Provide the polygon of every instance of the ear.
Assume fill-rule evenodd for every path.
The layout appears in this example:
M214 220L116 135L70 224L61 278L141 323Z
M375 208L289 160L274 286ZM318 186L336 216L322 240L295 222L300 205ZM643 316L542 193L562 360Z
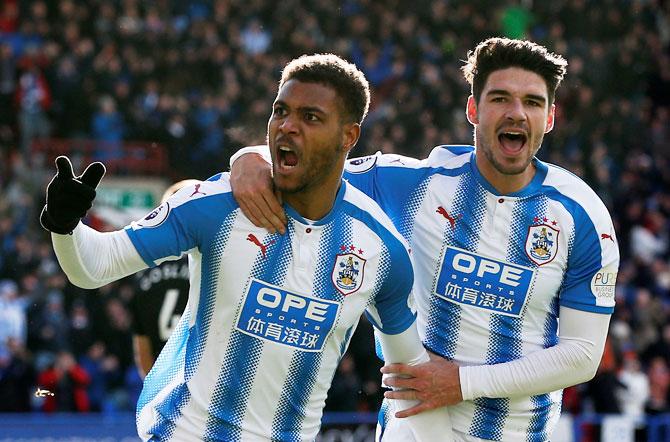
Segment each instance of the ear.
M346 123L343 127L343 140L342 147L344 151L349 152L356 144L360 136L361 132L361 125L358 123Z
M473 95L469 95L466 106L466 115L469 122L473 125L479 124L476 101Z
M548 115L547 117L545 133L549 132L553 129L555 121L555 111L556 107L555 104L552 104L549 109Z

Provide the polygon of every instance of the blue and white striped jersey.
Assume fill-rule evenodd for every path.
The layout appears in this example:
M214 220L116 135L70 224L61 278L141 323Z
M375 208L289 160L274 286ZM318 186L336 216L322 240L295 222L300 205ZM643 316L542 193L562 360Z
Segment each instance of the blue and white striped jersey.
M425 160L380 154L349 160L345 168L345 179L375 199L410 243L413 255L415 277L414 296L417 304L419 332L426 348L462 365L494 364L514 360L558 343L558 306L610 315L614 306L614 287L619 259L612 221L603 203L583 181L561 168L533 159L537 171L532 181L520 192L502 196L478 173L473 146L437 146ZM546 440L559 419L562 391L546 394L508 399L477 398L449 408L454 431L487 440Z
M145 381L137 407L138 432L144 440L313 441L318 433L324 402L335 371L363 311L377 328L388 335L403 332L416 320L408 301L414 279L406 243L377 204L358 190L343 182L331 212L320 221L310 222L288 207L289 222L286 235L270 234L252 224L239 209L231 193L227 174L220 174L203 183L184 188L144 218L125 229L144 262L150 266L186 253L190 253L190 291L188 308Z

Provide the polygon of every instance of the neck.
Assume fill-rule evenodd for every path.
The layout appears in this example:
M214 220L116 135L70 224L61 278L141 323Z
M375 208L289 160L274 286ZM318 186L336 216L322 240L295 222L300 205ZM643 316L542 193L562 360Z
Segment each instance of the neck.
M290 194L283 194L283 200L288 204L303 217L310 220L318 220L325 217L333 208L338 191L342 183L340 178L337 183L329 186L320 186L314 189L305 189L299 192Z
M532 160L524 171L517 174L504 174L499 171L489 162L484 157L484 155L476 155L476 164L478 169L481 174L491 186L495 188L497 192L503 195L511 194L520 191L530 183L535 175L536 171L536 166Z

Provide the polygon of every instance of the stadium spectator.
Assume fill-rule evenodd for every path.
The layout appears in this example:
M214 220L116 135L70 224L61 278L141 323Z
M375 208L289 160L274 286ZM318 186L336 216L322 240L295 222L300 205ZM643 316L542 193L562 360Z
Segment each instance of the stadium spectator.
M607 414L621 414L623 406L619 399L627 387L617 376L618 365L613 356L611 363L607 363L607 358L605 354L603 363L600 364L596 373L592 380L588 383L587 390L587 394L591 401L593 408L596 413Z
M15 126L16 120L13 103L16 84L16 60L14 56L12 47L5 42L0 45L0 131L4 132L8 131L12 131ZM5 151L8 146L3 146Z
M668 252L669 243L667 219L660 211L649 209L643 218L642 223L634 226L631 230L631 252L633 257L641 261L643 265L650 266L656 258L665 256Z
M126 369L133 366L132 323L132 317L128 306L118 297L112 295L104 301L105 315L106 320L99 329L98 334L102 339L109 352L118 358L121 373L125 373Z
M4 4L1 14L0 21L0 31L4 33L9 33L14 32L18 29L19 8L16 0L7 0Z
M10 338L0 350L0 412L27 412L31 411L31 398L33 391L35 376L33 362L28 351L23 343L16 339Z
M51 91L46 79L34 60L27 58L25 62L25 67L18 80L15 99L18 104L18 117L21 151L26 160L29 156L32 141L36 138L45 138L50 134L51 126L47 113L51 105Z
M648 372L650 387L650 396L645 411L650 414L666 413L670 412L670 368L663 358L659 357L655 357L649 362Z
M37 375L37 383L40 388L48 390L51 394L44 395L44 401L41 408L44 412L67 411L86 412L90 410L90 406L88 396L86 389L90 381L90 375L76 361L73 355L69 352L65 351L61 351L57 355L53 364Z
M645 411L645 407L649 398L649 380L647 375L642 371L642 367L637 355L634 351L630 351L624 354L622 367L618 374L618 379L625 389L618 391L618 401L621 405L622 410L622 414L629 416L635 420L636 426L640 426L643 422Z
M636 347L646 349L642 353L642 360L645 365L648 365L654 358L659 357L665 360L666 365L670 367L670 322L668 322L666 315L661 331L660 335L657 340L647 347Z
M69 341L70 347L75 356L79 357L85 354L95 340L95 330L94 332L92 321L88 307L83 300L77 299L72 304L69 313L70 326L69 329Z
M123 155L121 143L124 137L125 128L122 116L117 110L116 101L110 96L106 95L100 98L99 105L99 110L93 115L92 122L92 135L98 142L96 153L94 157L97 160L111 162L122 161Z
M34 301L28 313L30 326L30 334L32 338L32 343L31 348L41 357L50 357L59 352L69 350L70 346L69 335L69 321L64 303L64 294L61 287L53 286L48 289L43 296L31 296Z
M57 67L53 80L53 110L52 108L54 134L59 137L68 138L85 138L89 132L93 112L90 106L91 104L82 85L84 79L82 63L73 55L67 55L57 60Z
M271 35L268 31L264 30L260 21L256 18L252 18L246 26L241 30L241 40L243 48L248 55L255 56L264 53L268 50L271 42Z
M27 323L25 309L25 304L22 299L19 299L19 286L12 280L0 280L0 353L5 354L9 352L7 347L10 340L17 342L20 346L25 346L27 339Z
M88 387L87 392L89 398L90 410L97 412L103 410L109 383L106 375L115 369L118 365L117 359L105 360L105 354L106 350L104 344L100 341L96 341L89 346L84 354L79 357L79 363L86 372L90 378L90 383Z

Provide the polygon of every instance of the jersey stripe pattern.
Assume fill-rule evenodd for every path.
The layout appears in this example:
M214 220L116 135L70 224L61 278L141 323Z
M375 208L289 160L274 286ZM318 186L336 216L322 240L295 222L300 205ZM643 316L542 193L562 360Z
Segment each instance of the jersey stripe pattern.
M137 407L137 428L142 440L271 441L310 441L316 438L330 381L363 312L382 333L394 334L404 331L417 319L409 298L414 280L406 242L376 203L352 186L342 183L332 211L320 221L308 221L286 205L289 222L286 235L270 234L255 226L242 214L231 193L228 174L219 174L200 184L184 188L146 216L125 228L142 259L150 266L189 253L190 287L188 308L147 377Z
M473 146L437 146L424 161L385 153L349 160L345 168L345 179L375 199L410 243L415 267L414 297L417 303L419 333L428 349L462 365L495 364L515 360L528 354L557 344L559 306L610 315L614 306L614 284L619 262L619 254L610 215L598 196L579 178L556 166L533 159L537 174L525 188L515 194L501 195L478 173ZM495 399L480 398L450 407L452 423L457 433L484 440L547 440L559 417L562 391L528 397Z

